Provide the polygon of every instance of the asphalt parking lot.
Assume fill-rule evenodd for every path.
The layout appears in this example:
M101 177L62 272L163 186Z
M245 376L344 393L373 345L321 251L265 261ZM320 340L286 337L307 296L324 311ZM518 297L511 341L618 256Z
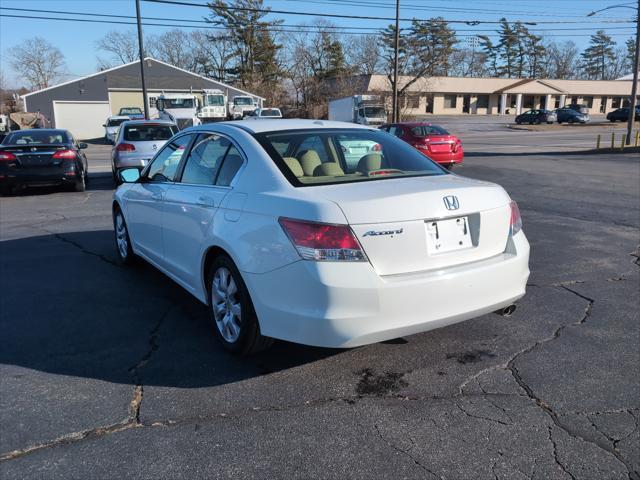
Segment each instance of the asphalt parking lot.
M463 120L443 119L442 124L461 135L468 155L458 174L501 183L519 204L532 250L529 288L514 316L507 318L492 314L439 330L351 350L317 349L279 342L270 351L244 360L228 355L215 344L204 306L151 266L117 267L110 213L111 185L107 145L90 145L91 183L84 194L32 189L19 196L0 198L0 476L4 479L45 478L245 478L627 479L640 479L640 324L639 320L640 154L595 155L580 152L594 145L594 130L561 129L551 132L510 131L496 124L466 128Z

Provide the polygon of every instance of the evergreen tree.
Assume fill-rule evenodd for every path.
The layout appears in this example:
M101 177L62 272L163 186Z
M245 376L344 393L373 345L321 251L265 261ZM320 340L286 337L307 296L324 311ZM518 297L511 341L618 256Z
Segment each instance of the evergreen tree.
M626 51L624 67L630 72L633 72L635 53L635 40L632 36L631 38L627 39L625 43Z
M442 17L436 17L423 22L415 20L412 23L411 36L417 48L418 57L417 60L422 64L426 66L426 74L432 76L448 76L450 69L450 61L455 46L458 42L453 31Z
M492 76L497 77L500 75L500 71L498 61L499 52L498 51L498 46L494 44L488 36L484 35L479 35L478 37L480 41L479 44L486 59L487 68Z
M502 63L498 69L499 74L512 79L517 71L518 57L518 50L519 36L516 28L512 27L504 17L500 19L500 29L498 33L500 39L497 47Z
M581 66L587 79L603 80L608 79L607 69L609 64L615 61L615 50L614 52L615 42L603 30L599 30L595 34L591 36L590 45L581 55L583 60Z

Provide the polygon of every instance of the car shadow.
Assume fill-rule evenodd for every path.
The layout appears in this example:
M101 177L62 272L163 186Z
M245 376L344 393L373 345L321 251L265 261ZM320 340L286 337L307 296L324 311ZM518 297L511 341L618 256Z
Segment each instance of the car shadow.
M308 347L279 341L268 351L244 359L225 352L214 337L206 306L156 269L141 261L131 267L118 266L111 230L39 236L2 242L2 275L0 280L2 311L0 318L0 363L60 375L89 378L118 383L129 384L140 379L147 385L196 388L234 382L298 366L334 355L342 351Z

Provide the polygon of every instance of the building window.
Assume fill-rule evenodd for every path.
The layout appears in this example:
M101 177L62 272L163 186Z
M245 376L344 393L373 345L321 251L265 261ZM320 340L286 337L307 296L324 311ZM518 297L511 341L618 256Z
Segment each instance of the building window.
M457 96L455 95L444 95L444 108L451 109L455 109L457 106Z
M554 108L560 108L560 97L558 96L554 96Z
M427 95L426 98L426 104L425 109L426 113L433 113L433 95Z
M522 105L523 109L533 109L534 107L534 96L532 95L523 95L523 101Z
M592 96L587 96L583 97L583 103L588 107L586 108L591 108L593 107L593 103L594 97Z
M482 108L486 109L489 108L489 95L478 95L477 98L476 103L476 107L478 108Z
M416 109L420 107L420 97L418 96L407 96L405 102L405 108L407 108Z
M620 108L622 104L622 97L613 97L611 107L614 109Z
M607 96L602 96L601 99L599 111L601 113L605 113L606 110L606 106L608 98Z

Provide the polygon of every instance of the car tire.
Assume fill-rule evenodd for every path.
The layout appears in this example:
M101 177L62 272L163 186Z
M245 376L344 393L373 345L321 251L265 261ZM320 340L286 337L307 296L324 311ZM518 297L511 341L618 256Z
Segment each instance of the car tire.
M113 215L114 233L118 263L122 265L131 265L135 260L135 255L132 249L127 225L122 212L120 208L116 208Z
M80 177L80 178L74 185L74 191L79 192L84 192L86 189L86 173L83 173Z
M257 353L270 347L274 339L261 335L257 316L247 288L234 262L227 255L219 255L213 261L207 270L207 293L209 312L213 329L216 337L224 349L232 353L245 356Z

